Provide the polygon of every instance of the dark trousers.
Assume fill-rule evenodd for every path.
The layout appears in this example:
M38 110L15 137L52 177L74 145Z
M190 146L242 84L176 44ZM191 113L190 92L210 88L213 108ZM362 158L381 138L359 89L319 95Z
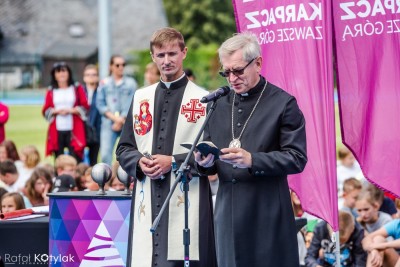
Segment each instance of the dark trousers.
M78 163L83 161L82 160L82 159L76 155L76 154L72 146L71 145L71 140L72 132L70 131L58 131L58 151L55 152L55 157L57 157L60 155L64 154L64 149L67 148L68 150L69 155L73 156L77 161Z
M97 164L98 159L98 155L100 147L100 143L96 143L94 144L88 145L89 151L89 162L91 166L95 166L93 165Z

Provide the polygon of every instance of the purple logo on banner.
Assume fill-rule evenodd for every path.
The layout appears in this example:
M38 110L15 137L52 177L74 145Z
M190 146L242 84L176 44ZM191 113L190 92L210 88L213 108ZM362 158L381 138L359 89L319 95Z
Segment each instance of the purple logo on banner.
M129 227L130 207L131 203L130 199L123 200L109 199L88 199L50 198L50 220L49 231L50 255L69 255L73 262L52 262L49 266L125 266L127 255L128 233Z

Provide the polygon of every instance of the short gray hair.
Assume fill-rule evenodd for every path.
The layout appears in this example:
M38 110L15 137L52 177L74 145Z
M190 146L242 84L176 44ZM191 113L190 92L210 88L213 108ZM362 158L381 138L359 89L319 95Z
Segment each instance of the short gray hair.
M218 51L220 62L222 57L231 55L238 50L243 49L243 58L245 61L249 61L257 57L261 56L261 48L258 42L256 35L250 32L240 33L236 34L232 37L223 42L221 46L219 47Z

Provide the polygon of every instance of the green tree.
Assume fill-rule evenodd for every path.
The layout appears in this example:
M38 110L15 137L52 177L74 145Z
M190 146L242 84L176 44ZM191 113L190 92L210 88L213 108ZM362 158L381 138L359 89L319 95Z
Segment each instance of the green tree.
M220 44L226 39L236 32L236 28L232 2L231 0L164 0L164 5L170 26L179 30L184 36L188 47L196 48L202 45L216 44Z
M180 31L185 38L186 45L189 49L188 56L185 61L185 67L192 69L196 76L196 83L208 89L213 89L227 82L222 78L217 74L220 67L217 52L219 45L225 40L230 37L236 32L236 28L232 2L228 0L163 0L165 11L167 15L170 26ZM151 61L148 49L141 51L132 51L132 58L131 63L135 64L137 68L135 73L135 77L141 86L143 83L143 74L147 63Z

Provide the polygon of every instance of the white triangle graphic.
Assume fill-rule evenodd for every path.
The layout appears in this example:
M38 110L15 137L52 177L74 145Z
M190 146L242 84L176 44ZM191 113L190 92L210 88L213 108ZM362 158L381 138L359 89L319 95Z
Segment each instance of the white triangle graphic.
M95 233L98 237L94 236L91 241L87 250L79 267L99 267L114 266L112 267L121 266L125 266L125 265L112 239L103 222L101 222Z

